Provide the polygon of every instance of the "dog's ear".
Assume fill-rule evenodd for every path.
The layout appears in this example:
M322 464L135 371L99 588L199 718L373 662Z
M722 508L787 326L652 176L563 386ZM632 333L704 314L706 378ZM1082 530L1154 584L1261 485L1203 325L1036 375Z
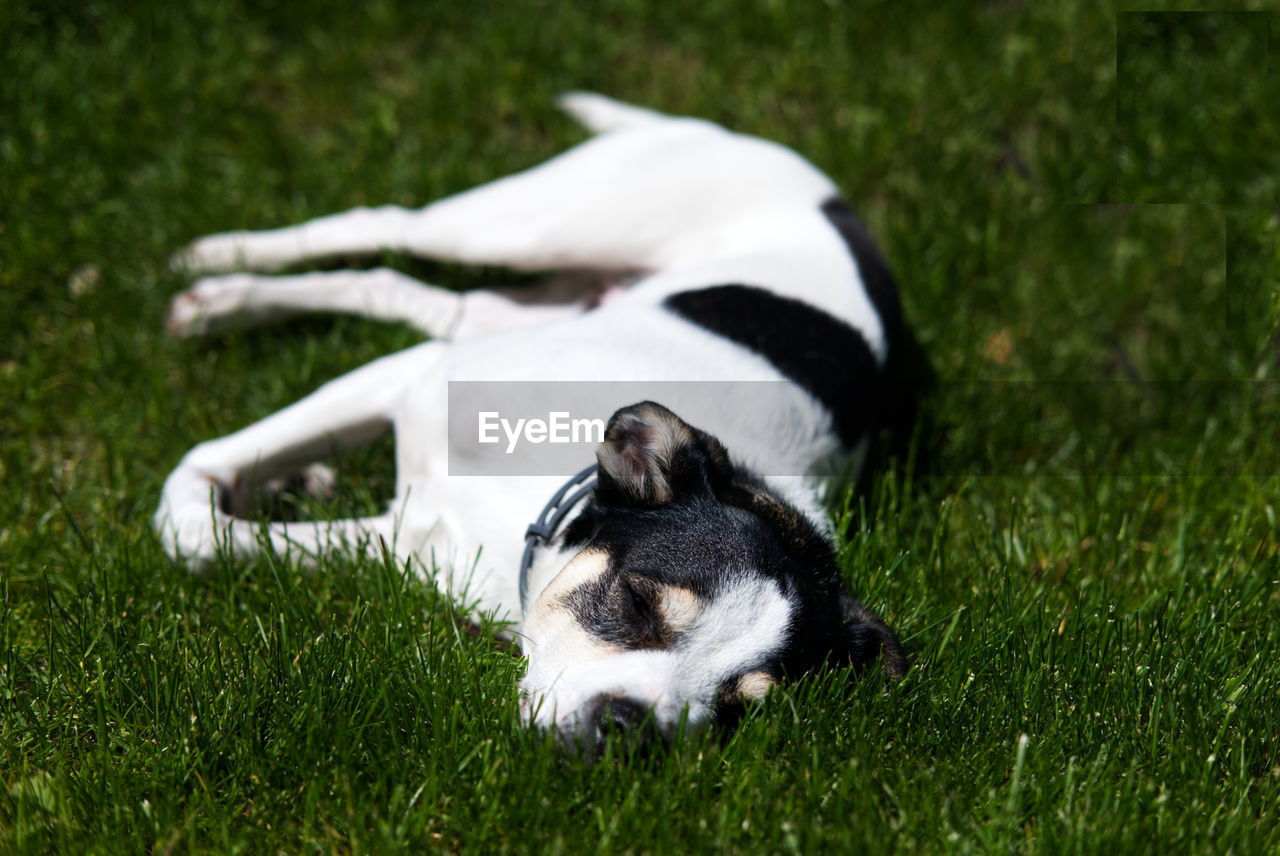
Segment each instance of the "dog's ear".
M852 596L844 592L841 598L843 644L847 651L849 661L857 671L863 671L879 659L883 672L890 677L899 677L906 673L907 664L905 652L897 636L878 615L868 609Z
M727 483L732 474L732 466L723 445L712 436L692 427L662 405L646 401L618 410L606 426L604 442L597 448L598 472L597 498L603 503L647 507L661 505L694 493L710 491L718 484Z

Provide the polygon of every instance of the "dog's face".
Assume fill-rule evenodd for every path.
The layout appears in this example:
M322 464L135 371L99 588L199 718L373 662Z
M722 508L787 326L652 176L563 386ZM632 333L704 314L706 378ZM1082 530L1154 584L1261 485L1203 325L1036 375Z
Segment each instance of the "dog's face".
M892 631L844 591L828 540L799 513L773 495L758 480L735 469L721 444L659 405L646 402L619 411L611 420L598 453L598 484L595 496L563 534L559 545L564 564L531 603L522 628L529 667L522 685L522 704L530 722L554 728L572 744L594 746L608 729L641 726L668 739L684 720L689 726L736 716L745 700L762 698L784 674L794 677L829 660L865 666L882 654L885 671L901 673L903 652Z

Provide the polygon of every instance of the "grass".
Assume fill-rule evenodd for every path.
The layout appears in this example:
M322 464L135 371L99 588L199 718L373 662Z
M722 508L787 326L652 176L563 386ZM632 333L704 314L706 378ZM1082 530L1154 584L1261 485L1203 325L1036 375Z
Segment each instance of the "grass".
M0 331L0 852L817 852L1272 852L1280 848L1280 568L1277 550L1280 227L1276 214L1275 14L1118 13L1105 3L833 4L445 4L246 4L199 1L187 4L5 4L0 17ZM333 562L313 576L270 558L194 580L165 559L148 527L163 478L189 445L269 413L331 377L415 341L411 332L347 319L314 320L192 344L162 335L166 298L184 284L165 267L168 253L202 232L278 225L368 202L416 204L535 163L581 138L549 105L555 92L581 86L712 119L792 145L834 176L885 246L902 283L907 312L937 372L921 442L928 464L914 477L887 470L846 507L842 555L854 588L904 634L915 666L894 686L833 673L790 687L753 711L735 734L701 733L659 756L632 758L617 744L593 767L566 760L514 722L519 659L466 631L455 608L391 564ZM369 510L390 478L386 447L352 457L338 510Z

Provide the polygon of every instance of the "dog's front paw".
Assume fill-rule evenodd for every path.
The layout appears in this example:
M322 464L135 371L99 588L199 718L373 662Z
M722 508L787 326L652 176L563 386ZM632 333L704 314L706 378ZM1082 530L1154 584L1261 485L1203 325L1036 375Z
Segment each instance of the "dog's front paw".
M228 547L228 539L232 518L220 510L221 496L225 489L218 480L180 466L167 479L159 506L153 519L157 534L166 553L174 560L184 564L193 573L201 573L213 565L220 553Z
M201 279L186 290L174 296L171 301L167 319L167 329L171 336L185 337L208 334L221 327L244 311L248 296L253 286L253 276L244 274L238 274Z

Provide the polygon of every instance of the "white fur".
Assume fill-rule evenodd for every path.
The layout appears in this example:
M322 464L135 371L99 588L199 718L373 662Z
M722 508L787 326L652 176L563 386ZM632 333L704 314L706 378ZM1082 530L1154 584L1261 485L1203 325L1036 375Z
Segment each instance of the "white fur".
M389 549L451 592L499 618L520 621L517 575L525 527L563 480L559 477L448 476L445 397L450 380L777 381L781 376L765 359L676 318L661 306L665 296L687 289L740 281L805 301L858 328L879 360L885 359L885 336L845 244L818 210L837 191L830 179L780 145L727 131L706 121L672 117L578 92L560 100L563 107L600 135L533 169L411 211L391 206L353 211L267 232L232 232L201 238L173 260L176 267L204 276L172 301L170 331L185 335L302 312L344 312L415 325L434 340L362 367L255 425L191 449L168 478L154 520L167 551L197 569L224 547L244 556L263 548L263 528L219 512L217 498L235 486L263 482L395 430L397 493L387 513L369 519L271 524L264 529L270 548L314 559L335 548ZM801 389L792 388L766 420L739 425L732 402L695 398L662 401L686 421L717 436L737 459L773 472L804 472L839 451L827 413ZM592 281L521 294L486 290L457 294L388 270L327 272L275 277L232 270L268 272L303 261L385 251L524 270L577 269L596 271L607 286L616 272L640 273L629 289L586 312ZM538 657L546 645L534 638L528 685L549 692L547 717L572 717L577 698L621 674L669 720L675 713L662 706L693 698L671 682L706 682L721 663L668 674L671 657L652 653L611 659L600 675L567 681L574 666L560 655ZM779 594L754 580L695 621L693 632L739 653L775 646L787 609ZM816 521L822 521L815 479L774 479L774 486ZM560 570L554 551L543 551L530 582L534 599ZM637 401L634 385L618 408Z

